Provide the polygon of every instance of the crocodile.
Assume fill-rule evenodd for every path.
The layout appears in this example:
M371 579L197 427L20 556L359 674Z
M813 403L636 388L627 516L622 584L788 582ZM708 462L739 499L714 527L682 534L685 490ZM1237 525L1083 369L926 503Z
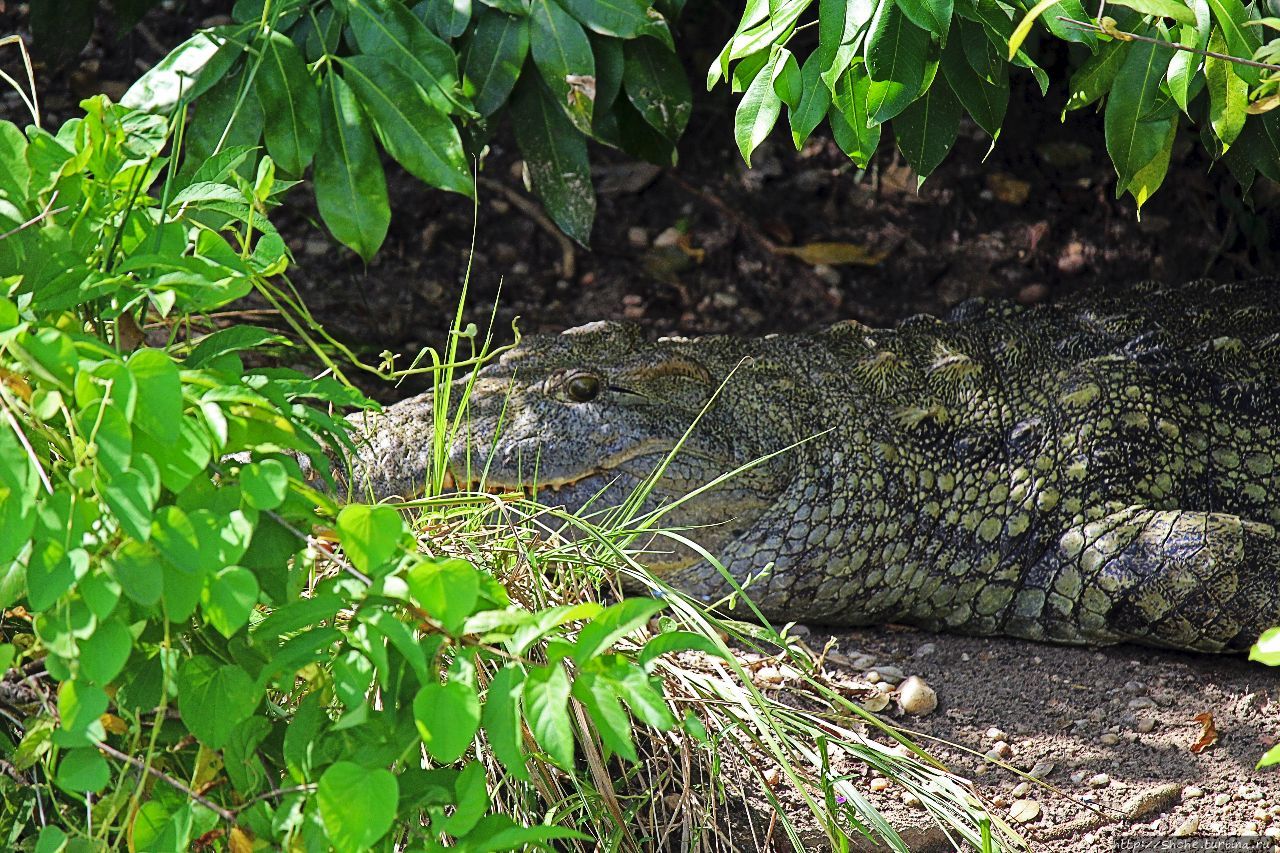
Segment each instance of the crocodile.
M653 540L637 556L658 578L695 597L718 602L740 585L766 619L844 626L902 622L945 631L1087 645L1125 642L1203 652L1240 652L1280 619L1280 283L1261 279L1230 284L1199 281L1168 287L1155 283L1034 307L978 298L961 304L944 319L918 314L887 330L844 321L816 333L648 339L636 326L600 321L557 334L528 336L472 377L464 427L448 448L448 477L467 487L541 488L543 499L575 511L621 500L648 481L648 509L697 493L662 519L706 551ZM432 394L401 401L361 421L356 477L377 496L414 494L431 475Z

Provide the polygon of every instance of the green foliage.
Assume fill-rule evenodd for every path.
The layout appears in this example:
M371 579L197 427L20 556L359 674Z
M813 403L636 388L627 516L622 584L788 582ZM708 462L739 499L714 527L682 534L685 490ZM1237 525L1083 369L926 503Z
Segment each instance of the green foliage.
M660 163L671 163L690 111L690 89L673 47L668 18L647 0L495 0L455 2L388 0L287 0L275 4L242 0L233 9L234 23L199 32L174 50L129 90L125 104L163 114L195 102L187 162L201 162L233 146L262 144L282 174L299 179L311 165L319 215L335 237L368 260L385 240L391 211L379 147L424 184L471 196L474 192L472 159L480 154L496 121L510 111L532 186L552 218L567 234L585 245L596 213L586 143L589 138Z
M1130 193L1140 207L1164 181L1181 113L1201 128L1202 139L1214 157L1221 157L1247 191L1257 175L1280 179L1280 98L1280 38L1262 44L1261 31L1280 28L1280 20L1262 17L1263 4L1224 0L1116 0L1110 17L1090 18L1080 0L1044 0L1033 5L990 0L750 0L735 32L708 71L708 87L724 78L743 94L735 117L735 138L746 161L775 125L785 102L794 143L800 148L825 116L839 145L859 167L866 167L879 144L883 125L892 127L898 148L923 180L940 164L955 141L960 117L965 112L996 141L1008 106L1010 65L1029 70L1045 92L1050 80L1031 56L1042 31L1088 49L1071 78L1067 110L1078 110L1105 99L1106 146L1118 174L1117 194ZM816 22L818 43L804 58L792 55L793 38ZM1261 69L1236 59L1273 64ZM1231 59L1203 55L1206 50Z
M441 849L442 841L464 849L502 850L589 837L569 826L535 825L556 813L525 811L526 827L491 801L488 755L515 781L551 762L576 779L584 748L608 761L638 762L632 722L668 731L679 725L650 669L655 653L619 645L664 605L654 599L531 610L512 602L506 588L471 559L424 557L397 507L336 503L312 486L348 442L345 425L326 409L372 405L345 383L281 368L250 367L280 335L250 326L211 330L203 315L251 291L278 300L271 278L288 265L285 245L264 215L283 188L272 153L242 177L252 152L232 146L184 172L170 156L168 121L97 98L55 134L0 125L5 147L0 192L0 598L9 641L0 645L0 671L44 673L34 690L12 676L6 685L34 700L16 707L6 698L0 753L19 780L2 777L5 849L189 849L202 835L201 849ZM292 119L268 134L268 147L295 162L333 142ZM277 83L301 80L292 42L280 38ZM707 645L670 633L659 652ZM349 84L332 74L323 85L331 93ZM356 56L373 78L386 69Z

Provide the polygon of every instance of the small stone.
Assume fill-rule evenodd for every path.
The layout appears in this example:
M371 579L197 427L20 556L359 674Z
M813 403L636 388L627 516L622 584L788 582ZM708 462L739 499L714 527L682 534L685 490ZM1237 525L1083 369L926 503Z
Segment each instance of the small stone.
M1127 692L1137 694L1141 693L1145 691L1145 685L1137 681L1127 681L1123 688Z
M986 730L985 735L986 738L991 741L1003 741L1007 740L1008 736L1003 730L997 727L992 727Z
M971 659L971 655L964 651L961 655L961 662L969 662Z
M1094 788L1101 788L1109 786L1111 782L1111 779L1107 773L1099 773L1092 776L1088 779L1088 786Z
M1088 771L1082 770L1071 775L1070 779L1075 784L1082 784L1088 776Z
M886 682L879 682L874 685L875 689L884 694L892 694L895 688Z
M781 772L779 768L774 767L767 770L763 775L763 779L767 786L772 789L777 785L781 778Z
M1012 755L1013 751L1009 744L1005 741L998 741L984 754L987 758L995 760L1008 760Z
M1199 818L1193 816L1185 820L1176 827L1172 834L1175 837L1187 837L1192 836L1199 830L1200 824Z
M924 716L932 713L936 710L938 703L936 692L922 679L917 676L912 676L903 680L898 688L897 699L898 706L904 713L916 716Z
M1140 696L1134 698L1129 701L1127 706L1130 711L1149 709L1155 707L1155 703L1151 698L1144 696Z
M910 792L904 792L901 798L903 803L909 807L916 808L923 808L923 804L919 797Z
M1027 774L1034 779L1038 780L1042 780L1048 777L1055 768L1054 762L1042 761L1036 763Z
M882 792L886 790L890 787L890 783L887 778L879 777L871 780L869 784L869 789L874 792Z
M1026 781L1022 781L1011 790L1010 795L1016 799L1024 797L1031 791L1032 787L1031 783Z
M924 643L915 649L913 653L913 657L918 658L922 658L932 654L936 651L937 647L935 643Z
M1182 795L1181 794L1183 800L1198 798L1204 796L1204 790L1197 786L1189 785L1183 788Z
M1216 794L1213 800L1214 805L1220 807L1228 804L1231 800L1231 795L1224 793Z
M712 303L715 308L728 309L736 308L739 304L739 299L736 295L725 292L716 292L712 297Z
M649 241L648 231L644 227L634 226L627 229L627 240L633 247L642 248L648 245Z
M1264 831L1264 835L1271 838L1280 838L1280 826L1270 826Z
M1243 830L1242 834L1253 835L1257 835L1261 827L1255 821L1248 821L1243 826Z
M770 684L774 685L781 684L783 680L782 674L776 667L763 667L756 672L754 680L759 683Z
M1270 815L1266 809L1260 807L1254 809L1252 816L1253 818L1261 823L1268 823L1270 820Z
M864 679L872 684L877 684L881 682L882 678L878 672L874 671L870 671L865 674Z
M881 679L897 685L907 677L905 672L899 667L889 665L873 666L872 671L878 673Z
M1155 718L1142 718L1136 721L1135 727L1136 731L1143 734L1150 733L1155 727Z
M1015 801L1010 808L1010 818L1016 822L1021 823L1027 823L1037 818L1040 814L1040 807L1037 801L1026 799L1021 799Z
M664 230L654 239L652 245L656 248L672 248L677 246L682 235L678 229L672 227Z
M1108 732L1103 734L1099 737L1099 742L1105 746L1116 746L1120 741L1119 736L1113 733Z
M1247 801L1254 802L1262 800L1264 795L1259 789L1251 785L1241 785L1237 790L1236 796L1240 799Z
M821 281L830 286L838 286L841 282L841 273L834 267L827 264L817 264L812 268L813 272Z

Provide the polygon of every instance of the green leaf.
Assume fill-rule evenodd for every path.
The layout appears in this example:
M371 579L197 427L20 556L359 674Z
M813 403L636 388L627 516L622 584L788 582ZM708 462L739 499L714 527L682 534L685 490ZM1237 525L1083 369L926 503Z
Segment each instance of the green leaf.
M110 780L110 769L105 759L95 747L84 747L65 751L60 759L55 777L58 784L66 790L77 792L100 792Z
M350 761L338 761L327 768L320 778L317 788L316 799L322 824L329 839L338 850L353 851L368 849L386 834L395 821L399 796L399 787L396 777L386 769L365 767Z
M344 551L353 564L363 572L373 574L400 550L400 540L404 533L404 524L400 513L392 507L379 505L350 504L342 508L335 521Z
M873 19L865 53L866 67L872 81L868 90L867 109L870 121L877 124L887 121L902 112L917 96L923 83L929 44L929 34L906 18L895 3L884 2L880 5Z
M422 558L410 569L405 578L411 594L427 614L441 623L450 634L458 635L465 621L475 609L479 593L479 575L474 566L464 560L453 558Z
M1161 140L1161 144L1152 160L1138 170L1125 189L1134 197L1139 211L1149 198L1159 187L1165 178L1170 161L1177 123L1175 117L1171 116L1161 121L1144 122L1144 131Z
M1192 89L1202 63L1202 56L1190 51L1177 51L1171 60L1166 77L1170 94L1183 112L1187 114L1190 100L1193 96ZM1206 0L1188 0L1196 20L1195 25L1185 25L1179 28L1178 43L1198 51L1206 49L1212 25L1212 15Z
M1163 124L1155 134L1147 119L1152 113L1159 95L1159 88L1172 54L1171 48L1140 42L1131 42L1108 98L1105 113L1105 132L1107 148L1119 177L1118 188L1127 187L1137 171L1153 161L1163 144Z
M677 651L698 651L714 657L723 658L727 655L722 647L709 637L698 633L676 630L655 635L647 642L637 658L637 664L647 672L651 671L660 656Z
M169 114L180 100L190 101L200 96L221 79L243 52L242 39L252 28L248 26L221 26L198 32L172 50L134 82L119 100L123 106L159 114Z
M1126 59L1129 42L1114 41L1103 45L1098 52L1087 59L1071 76L1069 87L1070 94L1064 108L1064 117L1065 112L1085 107L1099 100L1111 90L1115 79Z
M530 25L531 51L535 65L552 94L553 99L582 133L590 133L594 99L595 62L589 41L581 25L554 0L531 0Z
M1236 72L1237 64L1210 56L1204 59L1204 70L1209 97L1209 119L1214 132L1226 151L1237 138L1243 129L1248 101L1248 85ZM1209 52L1224 53L1227 47L1221 30L1214 30L1208 42Z
M109 702L108 696L102 688L88 684L82 681L66 681L59 685L57 703L61 733L77 740L90 741L94 732L101 736L101 728L97 725L102 714L106 712Z
M260 101L250 89L241 90L241 83L245 81L245 74L233 74L225 77L209 89L200 99L195 118L186 132L185 168L202 164L214 156L216 152L249 146L256 148L262 135L265 119Z
M787 106L790 111L798 107L803 96L802 75L800 67L793 53L785 48L779 48L774 64L773 83L777 95Z
M773 66L769 64L762 68L747 88L737 108L735 115L735 139L740 152L749 167L752 153L772 130L781 112L782 103L773 86Z
M201 549L201 544L194 527L184 511L176 505L166 505L156 512L152 527L151 540L168 561L188 573L200 573L205 565Z
M1240 0L1207 0L1210 9L1221 30L1229 52L1233 56L1243 58L1251 58L1261 42L1256 27L1246 26L1251 18ZM1238 66L1237 74L1250 85L1256 85L1260 79L1260 70L1249 66Z
M1280 627L1274 627L1265 630L1250 649L1248 659L1252 661L1256 661L1269 666L1280 666Z
M527 672L523 693L523 699L526 718L536 741L557 765L566 769L572 767L574 751L573 732L568 709L569 696L571 687L568 675L561 663L552 663L547 665L532 668Z
M425 21L432 30L443 38L452 39L464 33L471 19L472 11L472 0L434 0L425 4L427 16Z
M287 470L281 462L275 459L267 459L248 464L241 468L239 482L245 500L248 505L260 510L271 510L283 503L288 493L289 482Z
M436 108L406 74L378 57L357 56L345 61L345 79L359 97L387 151L414 176L430 185L473 197L474 189L459 133L451 120Z
M954 0L894 0L905 16L919 27L929 32L943 42L947 40L954 8Z
M128 597L143 607L150 607L158 602L163 592L161 584L161 569L162 559L152 546L131 540L125 542L109 560L114 575Z
M940 66L946 82L976 123L994 139L998 137L1006 113L1009 97L1008 66L1002 63L991 71L995 82L990 82L978 74L967 61L961 41L967 21L959 21L960 30L943 51ZM981 38L981 33L976 33L977 38Z
M202 594L202 611L207 622L226 638L230 638L246 624L258 600L259 589L256 577L253 573L239 566L227 566L210 579Z
M692 96L690 87L682 65L675 53L652 39L640 38L624 43L625 65L623 75L623 88L630 102L647 122L671 142L678 140L686 126L692 109Z
M300 177L312 160L319 142L319 96L313 79L300 52L291 39L279 31L273 30L257 41L263 58L255 80L255 91L262 105L265 118L264 133L268 152L285 173Z
M179 709L183 722L200 741L211 749L222 749L235 726L253 715L262 696L247 673L237 665L220 665L209 657L197 655L185 661L178 672L177 685Z
M930 175L948 154L956 139L961 115L961 105L944 79L938 79L923 97L911 105L893 121L893 126L899 148L918 175L921 182Z
M474 686L458 680L451 680L444 683L429 682L420 689L413 702L413 714L419 734L429 754L438 762L448 764L460 759L471 744L479 727L481 716L479 700Z
M1012 60L1029 34L1035 20L1048 10L1057 5L1058 0L1039 0L1027 13L1015 28L1008 42L1008 60Z
M789 121L795 146L799 150L826 115L831 103L831 91L820 80L822 59L815 51L805 61L801 69L801 82L802 96L798 105L789 111Z
M870 123L867 108L868 97L872 85L863 62L860 58L853 62L836 83L829 116L834 138L841 149L860 168L866 169L879 144L881 135L881 125Z
M91 636L78 640L78 653L80 674L97 684L104 685L110 683L121 673L132 652L133 637L126 625L117 618L100 622Z
M449 835L460 837L467 835L479 822L489 810L491 803L487 788L487 776L484 764L479 761L471 761L458 773L455 785L456 804L453 813L440 823L440 830Z
M202 337L185 360L184 366L191 368L208 367L225 355L246 350L256 350L269 345L288 344L288 339L275 331L254 326L237 324Z
M526 782L530 778L526 767L527 758L523 746L523 726L520 711L520 698L524 683L524 672L517 664L511 663L496 672L490 681L483 708L482 721L492 753L513 776Z
M368 263L386 237L390 216L386 182L369 127L349 86L337 74L329 73L325 80L321 113L321 139L316 155L314 178L317 208L326 225L337 239L355 251Z
M584 246L588 243L596 208L596 202L591 181L585 140L556 104L550 92L535 76L526 75L515 89L510 106L517 142L525 161L531 183L553 221L569 236Z
M572 694L578 698L586 709L603 742L609 749L635 764L640 761L631 734L631 719L622 706L614 683L591 668L582 670L572 685Z
M463 57L463 70L476 110L483 116L490 116L506 103L518 79L529 48L529 26L527 18L512 16L487 8L480 11Z
M1195 13L1187 6L1174 0L1110 0L1116 5L1127 7L1145 15L1170 18L1187 25L1195 26L1197 21Z
M349 7L350 25L361 51L367 55L380 57L407 74L436 105L440 112L470 112L470 105L457 90L459 85L456 53L450 46L433 33L401 2L371 3L367 0L342 0Z
M559 0L560 4L583 25L600 34L630 40L646 34L653 34L656 22L652 16L647 0Z
M616 655L603 662L603 675L611 680L617 693L628 705L637 718L648 725L661 730L669 730L675 728L677 721L667 704L660 689L656 686L657 680L649 677L639 668L620 655Z
M27 582L28 606L32 611L39 612L48 609L70 590L76 579L76 562L83 568L87 568L87 553L82 549L74 549L71 553L66 552L62 544L56 540L42 542L38 541L28 561L26 578ZM76 555L74 563L72 555Z
M662 600L651 598L630 598L608 607L582 629L574 646L573 659L580 665L610 648L616 640L646 624L651 617L666 606Z
M165 351L151 348L140 348L130 357L127 363L137 389L138 401L133 421L134 425L163 443L177 441L183 408L182 386L177 366Z
M825 88L830 91L856 55L861 37L878 4L869 0L819 0L819 43L815 53L819 67L813 73L825 82Z

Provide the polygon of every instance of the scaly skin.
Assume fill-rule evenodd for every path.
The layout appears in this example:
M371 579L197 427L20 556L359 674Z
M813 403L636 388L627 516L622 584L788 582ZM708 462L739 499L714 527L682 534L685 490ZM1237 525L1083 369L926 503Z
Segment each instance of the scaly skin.
M469 409L470 437L451 448L450 472L462 482L476 482L492 447L487 484L516 487L536 480L559 488L550 499L576 509L607 483L614 504L664 457L705 407L705 413L648 502L653 507L747 463L798 443L671 514L665 523L683 525L739 579L754 576L747 590L767 618L844 625L902 622L969 633L1082 644L1129 642L1202 651L1240 651L1280 618L1280 426L1280 282L1261 280L1221 287L1205 281L1172 288L1144 284L1124 295L1038 308L975 301L962 305L945 321L919 315L887 331L844 322L813 335L645 341L633 327L598 323L556 336L532 336L480 374ZM371 421L360 467L376 494L408 493L426 478L431 430L430 397L405 400ZM719 573L693 552L658 544L640 559L676 586L711 600L728 591ZM580 403L591 383L598 381L598 396Z

